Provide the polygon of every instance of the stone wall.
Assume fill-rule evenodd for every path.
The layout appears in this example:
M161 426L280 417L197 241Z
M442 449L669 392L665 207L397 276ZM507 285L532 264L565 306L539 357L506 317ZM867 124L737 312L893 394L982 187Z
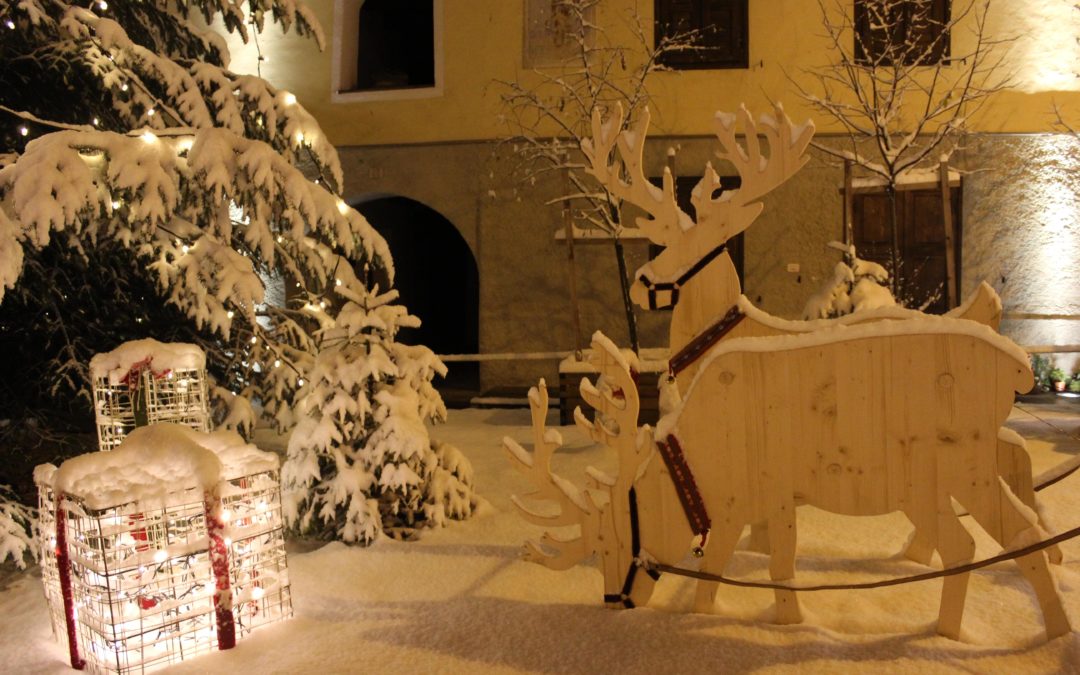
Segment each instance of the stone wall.
M570 316L566 243L553 237L561 225L559 208L545 203L559 193L558 177L526 186L517 182L511 148L490 142L340 148L347 183L345 198L352 203L374 193L400 195L419 201L441 213L458 228L477 259L480 281L480 349L485 353L569 350L576 346ZM1001 293L1007 314L1080 314L1080 210L1077 142L1068 136L1044 135L987 135L971 138L957 160L969 173L964 177L963 214L962 297L985 278ZM765 198L765 211L746 233L744 292L763 309L786 318L797 318L805 302L831 274L839 255L824 245L841 237L841 169L815 152L806 168ZM610 244L591 244L575 246L582 341L599 328L619 344L629 344L617 281L615 256ZM715 138L652 139L646 150L649 174L660 175L668 146L677 147L677 174L697 176L713 157ZM1080 344L1080 321L1006 320L1002 330L1022 344ZM556 362L520 360L482 365L482 387L525 386L542 376L556 382ZM643 346L666 345L666 313L637 310ZM647 244L630 240L626 245L631 272L647 260Z

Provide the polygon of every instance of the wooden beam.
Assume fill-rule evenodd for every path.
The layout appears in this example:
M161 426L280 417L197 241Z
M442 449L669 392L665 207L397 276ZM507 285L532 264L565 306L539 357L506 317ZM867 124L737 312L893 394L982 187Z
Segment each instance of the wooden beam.
M952 308L956 306L958 301L958 281L956 277L956 252L954 246L955 239L948 165L947 161L942 161L939 165L939 185L941 191L946 252L946 268L947 274L946 283L947 307Z

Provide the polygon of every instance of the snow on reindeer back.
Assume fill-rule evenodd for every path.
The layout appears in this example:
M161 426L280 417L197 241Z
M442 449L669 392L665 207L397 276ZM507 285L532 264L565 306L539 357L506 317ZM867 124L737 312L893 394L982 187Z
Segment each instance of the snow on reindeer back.
M56 473L54 486L56 490L82 500L87 508L96 510L136 502L168 505L170 494L178 495L191 488L207 490L216 486L222 474L222 462L214 452L192 439L192 430L180 425L163 423L138 428L131 432L120 446L113 450L85 454L65 461Z
M107 378L110 384L119 384L133 366L151 357L151 367L156 373L168 370L201 370L205 368L205 355L199 347L185 343L162 343L153 339L147 338L123 343L112 351L94 356L90 363L91 379Z

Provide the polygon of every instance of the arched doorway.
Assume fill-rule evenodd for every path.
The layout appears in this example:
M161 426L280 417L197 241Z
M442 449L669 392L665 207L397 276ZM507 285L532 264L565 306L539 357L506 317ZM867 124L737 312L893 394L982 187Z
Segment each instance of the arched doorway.
M401 329L398 339L407 344L423 344L438 354L478 353L479 349L479 292L477 263L470 248L455 226L438 212L419 202L405 197L379 194L358 200L353 205L387 241L396 269L394 287L400 292L400 301L414 315L421 319L421 327L414 329ZM435 385L449 406L464 406L479 392L479 365L474 362L447 363L449 371L445 379L436 378Z

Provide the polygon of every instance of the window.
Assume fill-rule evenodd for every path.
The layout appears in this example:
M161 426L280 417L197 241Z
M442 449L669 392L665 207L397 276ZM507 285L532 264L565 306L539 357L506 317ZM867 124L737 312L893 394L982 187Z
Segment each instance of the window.
M655 34L657 42L664 38L690 31L696 31L696 49L665 54L660 62L675 69L700 69L747 68L749 63L748 42L748 0L655 0Z
M336 0L334 26L333 101L340 102L421 98L442 95L442 7L445 0Z
M948 312L946 244L940 187L899 190L896 195L897 223L899 298L908 306L937 314ZM878 263L888 269L891 263L891 231L889 225L889 200L884 192L856 192L853 196L853 236L858 257ZM958 184L950 187L953 225L953 248L955 257L956 277L960 279L962 240L962 187Z
M855 47L854 51L856 62L878 66L905 65L933 65L947 60L950 52L950 37L948 29L951 13L950 0L855 0L854 9Z

